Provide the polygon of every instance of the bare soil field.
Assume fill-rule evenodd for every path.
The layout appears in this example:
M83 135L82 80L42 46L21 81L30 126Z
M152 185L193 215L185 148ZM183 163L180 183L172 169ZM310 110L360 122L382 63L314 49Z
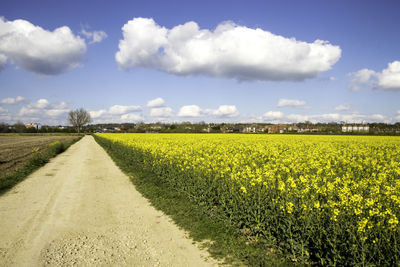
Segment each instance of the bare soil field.
M118 168L108 155L94 140L92 136L85 136L66 151L55 158L0 197L0 266L214 266L219 263L210 258L208 253L198 248L186 234L173 223L169 217L154 208L150 204L135 188L128 177Z
M24 165L30 157L33 151L36 149L40 152L46 149L50 143L55 141L68 142L78 137L77 136L65 135L66 136L46 135L35 136L15 135L0 135L0 177L10 174Z

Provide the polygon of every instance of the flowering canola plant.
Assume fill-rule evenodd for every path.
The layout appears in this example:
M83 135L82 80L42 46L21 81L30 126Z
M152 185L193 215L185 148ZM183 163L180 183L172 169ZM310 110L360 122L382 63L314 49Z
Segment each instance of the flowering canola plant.
M256 240L266 240L271 244L278 246L294 259L302 259L324 265L391 265L400 263L400 224L400 137L350 136L259 135L199 134L96 134L97 138L107 140L114 145L119 145L128 149L126 160L137 161L143 167L149 169L189 196L193 201L211 208L217 207L236 227L250 229L252 237Z

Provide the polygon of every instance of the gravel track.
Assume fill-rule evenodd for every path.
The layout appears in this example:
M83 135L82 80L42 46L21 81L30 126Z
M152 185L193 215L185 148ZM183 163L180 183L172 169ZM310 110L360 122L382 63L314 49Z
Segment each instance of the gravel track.
M208 253L200 249L163 213L154 209L135 189L126 175L122 173L106 153L94 140L92 136L86 136L4 195L0 197L0 266L162 266L214 266L218 263L209 257Z

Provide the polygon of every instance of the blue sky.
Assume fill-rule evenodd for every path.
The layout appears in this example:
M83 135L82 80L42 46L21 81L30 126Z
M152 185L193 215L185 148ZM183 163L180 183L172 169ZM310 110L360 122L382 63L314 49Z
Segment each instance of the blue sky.
M0 122L13 123L19 120L25 123L38 122L42 124L67 124L67 114L69 110L82 107L90 111L94 122L173 122L177 121L236 122L295 122L310 121L385 122L392 123L400 121L400 24L400 1L223 1L30 1L6 0L1 2L0 19Z

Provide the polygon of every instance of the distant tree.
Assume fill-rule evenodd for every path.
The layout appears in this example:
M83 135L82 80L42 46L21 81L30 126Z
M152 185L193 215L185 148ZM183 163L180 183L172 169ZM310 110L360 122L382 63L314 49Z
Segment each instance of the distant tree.
M25 131L26 129L25 124L21 121L17 121L13 126L14 130L19 133L21 133Z
M82 108L81 108L69 112L68 119L70 124L77 129L77 130L79 134L81 130L84 125L89 123L91 122L91 118L89 112Z
M1 133L5 133L10 132L9 126L10 127L8 124L2 122L1 124L0 122L0 131Z

